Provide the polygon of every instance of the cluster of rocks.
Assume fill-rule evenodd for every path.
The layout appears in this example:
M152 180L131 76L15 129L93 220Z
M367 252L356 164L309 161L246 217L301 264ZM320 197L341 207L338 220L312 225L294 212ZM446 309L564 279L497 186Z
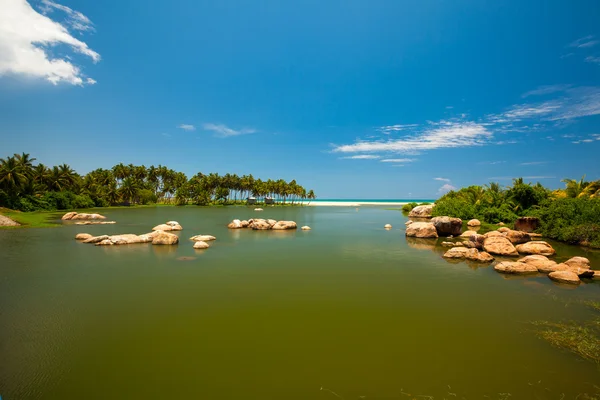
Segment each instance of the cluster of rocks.
M161 224L156 226L151 229L154 231L180 231L183 229L181 225L176 221L169 221L164 224Z
M573 257L562 263L558 263L542 255L530 255L513 262L503 261L494 266L495 270L502 273L524 275L541 273L548 274L549 278L560 283L575 284L579 284L582 278L600 278L598 272L591 269L589 260L584 257Z
M243 220L235 219L227 225L229 229L241 229L246 228L254 230L288 230L297 229L297 223L293 221L279 221L272 219L255 219ZM300 229L305 230L309 230L312 229L308 226L304 226Z
M91 236L93 235L83 233L76 235L76 240L80 240L84 243L89 243L94 244L97 246L102 246L123 245L145 243L151 243L154 245L170 245L177 244L179 240L178 236L174 234L162 231L154 231L149 233L140 235L130 234L111 235Z
M69 212L65 214L64 214L61 219L64 220L102 220L106 219L106 217L102 215L98 214L79 213L75 212Z

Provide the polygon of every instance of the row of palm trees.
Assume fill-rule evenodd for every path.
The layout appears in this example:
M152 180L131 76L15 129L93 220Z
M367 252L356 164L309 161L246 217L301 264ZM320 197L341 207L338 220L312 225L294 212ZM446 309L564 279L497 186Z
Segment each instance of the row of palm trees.
M40 163L34 164L36 160L26 153L0 159L0 191L4 192L0 199L0 206L6 206L2 201L14 204L14 200L28 196L39 197L49 192L69 192L79 195L87 196L98 206L115 205L125 203L135 204L166 203L207 205L213 203L230 204L244 202L246 198L252 196L260 198L271 197L283 203L296 203L302 200L311 200L316 198L313 190L307 190L295 181L255 179L252 175L239 176L235 174L220 175L216 173L205 174L199 173L188 179L184 173L178 172L161 165L148 167L120 163L109 169L97 169L83 176L79 175L67 164L52 167L48 167Z

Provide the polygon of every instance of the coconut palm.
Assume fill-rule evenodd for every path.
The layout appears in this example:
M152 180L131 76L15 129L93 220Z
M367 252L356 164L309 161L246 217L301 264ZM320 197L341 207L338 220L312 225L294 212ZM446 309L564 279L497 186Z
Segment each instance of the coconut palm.
M16 157L8 157L5 159L0 159L0 187L4 188L10 192L18 193L27 180L27 176L24 172L22 166L19 162Z
M582 194L589 183L585 181L585 174L579 181L572 179L564 179L560 181L566 183L566 192L568 197L574 198L578 197Z

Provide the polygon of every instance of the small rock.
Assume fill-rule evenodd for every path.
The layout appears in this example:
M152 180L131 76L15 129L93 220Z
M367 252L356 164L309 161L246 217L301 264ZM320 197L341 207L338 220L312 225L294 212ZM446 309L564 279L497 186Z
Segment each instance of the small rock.
M472 219L467 222L467 226L480 226L481 224L481 222L477 219Z
M460 235L463 237L469 237L474 235L478 235L478 233L474 231L473 231L468 230L464 232Z
M263 209L261 208L255 208L254 211L263 211Z
M511 242L507 238L503 237L489 237L484 240L483 247L488 253L492 254L508 256L518 256L519 254Z
M391 224L387 224L383 227L386 229L392 229L392 225Z
M301 230L311 230L311 227L309 226L303 226L302 225Z
M271 227L271 229L276 230L284 230L297 229L297 225L296 222L292 221L279 221L274 223Z
M573 284L577 285L580 284L580 279L578 275L570 271L554 271L556 272L552 272L548 275L550 279L561 283Z
M170 221L166 223L158 225L152 228L153 231L161 231L165 232L170 231L178 231L182 230L182 226L178 223L175 221Z
M206 242L209 241L213 241L217 238L211 235L197 235L192 237L191 236L190 240L195 241L202 241Z
M505 226L505 224L506 223L500 222L496 225L501 226Z
M547 256L555 255L556 251L547 242L541 241L532 241L527 243L517 245L516 248L517 251L522 254L537 254Z
M538 269L532 265L519 262L501 262L494 266L495 270L502 273L513 274L534 274L538 272Z
M103 235L99 236L93 237L87 239L82 242L85 243L92 243L92 244L100 242L104 240L109 239L109 236L107 235Z
M231 229L240 229L242 228L242 224L240 220L239 219L235 219L230 223L228 224L228 228Z
M203 241L196 241L193 246L194 249L206 249L210 247L209 244Z
M93 237L91 234L84 233L80 233L76 235L75 239L78 240L85 240L89 239Z
M152 244L155 245L173 245L178 243L179 239L177 235L162 231L160 231L156 234L152 240Z

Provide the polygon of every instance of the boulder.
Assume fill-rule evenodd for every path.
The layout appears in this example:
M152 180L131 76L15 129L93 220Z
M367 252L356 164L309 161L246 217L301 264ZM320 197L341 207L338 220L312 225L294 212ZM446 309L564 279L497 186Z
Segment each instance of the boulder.
M178 231L182 230L182 226L178 223L175 221L170 221L166 223L158 225L151 229L154 231Z
M449 242L445 241L441 243L441 246L446 247L454 247L455 243L453 242Z
M254 230L267 230L271 229L271 226L266 220L262 219L255 219L257 220L253 220L249 227Z
M590 269L590 260L584 257L575 256L577 257L573 257L563 263L571 267L579 267L585 269Z
M261 208L255 208L254 211L263 211L263 209Z
M302 226L301 229L304 230L311 230L311 227L309 226Z
M486 238L484 235L477 234L475 235L470 235L469 237L469 241L471 244L472 242L474 246L480 250L484 249L483 248L483 245Z
M488 232L483 235L485 238L494 237L504 237L504 236L501 232L495 231L491 231L489 232Z
M177 235L170 233L162 231L159 232L153 237L152 242L153 245L173 245L178 243L179 239Z
M536 254L548 256L553 255L557 252L546 242L542 241L532 241L527 243L517 245L516 248L517 251L522 254Z
M83 243L92 243L92 244L100 242L104 240L109 239L109 236L107 235L102 235L100 236L92 237L84 240Z
M462 220L458 218L454 218L445 216L435 217L431 219L431 223L433 223L436 229L439 236L460 235L462 231Z
M494 269L498 272L510 274L534 274L538 272L537 268L535 266L528 264L524 263L518 262L501 262L494 266Z
M93 237L91 234L84 233L80 233L75 236L76 241L77 240L85 240L89 239Z
M392 229L392 225L391 224L387 224L383 226L385 227L383 228L388 229Z
M69 212L65 214L64 214L61 219L64 220L71 220L76 214L77 216L77 212Z
M511 242L507 238L503 237L489 237L484 239L483 247L488 253L493 254L507 256L517 256L519 255L517 251Z
M190 240L197 242L202 241L204 242L216 240L216 237L215 237L211 235L197 235L190 238Z
M78 213L75 213L75 215L71 216L72 217L67 219L71 220L91 220L106 219L106 217L99 214ZM70 213L68 213L62 218L64 219Z
M422 206L417 206L412 209L409 214L409 217L428 218L432 217L432 210L434 206L432 205L420 205Z
M500 232L500 229L508 229L505 233L506 237L514 244L522 244L530 241L531 239L528 233L523 232L514 230L512 230L505 228L500 228L499 230Z
M546 257L542 255L530 255L517 260L519 262L535 266L539 272L544 273L548 273L553 272L559 270L557 268L558 264L554 261L550 260Z
M593 278L594 276L594 271L590 269L584 265L576 265L570 266L564 263L560 263L562 264L558 264L559 270L566 270L570 272L574 273L580 277L581 278Z
M405 222L406 227L407 226L413 223L413 221L411 220L409 220Z
M241 224L242 228L247 228L249 225L250 224L249 221L243 220L242 219Z
M425 238L437 238L438 236L437 231L433 223L427 222L415 222L407 226L406 231L406 236L410 237Z
M505 233L509 231L510 231L510 229L506 227L502 227L496 230L501 233Z
M204 241L196 241L193 246L194 249L206 249L210 247L209 244Z
M580 279L578 275L570 271L554 271L556 272L552 272L548 275L550 279L561 283L571 284L575 284L576 285L580 284Z
M459 236L464 237L470 237L474 235L478 235L478 233L474 231L468 230L464 232Z
M240 220L239 219L235 219L230 223L228 224L228 228L231 229L240 229L242 228L242 224Z
M271 229L276 230L284 230L297 229L297 225L296 222L292 221L279 221L272 225Z
M277 221L273 219L267 219L266 221L268 222L271 227L277 223Z
M489 253L485 252L480 252L474 248L454 247L446 252L443 256L445 258L463 258L474 261L485 262L492 262L494 259Z
M481 222L477 219L472 219L467 222L467 226L471 226L473 227L480 226L481 224Z
M515 229L519 231L528 232L532 232L536 230L540 225L540 220L536 217L519 217L515 222Z

